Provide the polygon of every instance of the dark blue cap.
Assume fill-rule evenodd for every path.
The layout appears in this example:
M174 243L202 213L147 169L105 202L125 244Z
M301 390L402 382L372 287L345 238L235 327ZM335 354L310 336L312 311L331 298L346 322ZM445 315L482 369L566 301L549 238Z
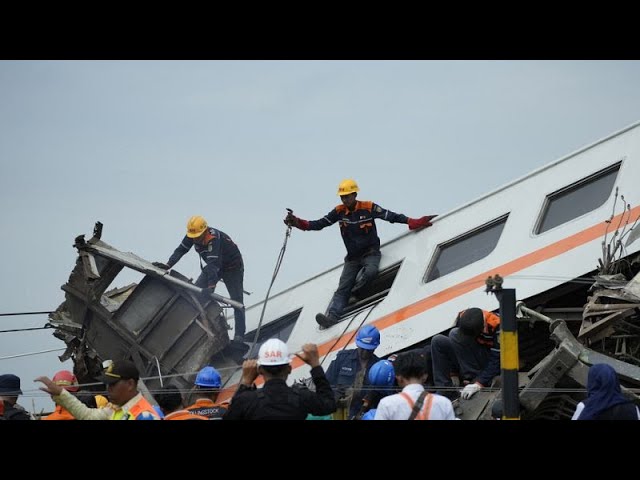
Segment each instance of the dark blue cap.
M22 394L20 387L20 379L18 376L11 374L0 375L0 395L11 396L17 396Z

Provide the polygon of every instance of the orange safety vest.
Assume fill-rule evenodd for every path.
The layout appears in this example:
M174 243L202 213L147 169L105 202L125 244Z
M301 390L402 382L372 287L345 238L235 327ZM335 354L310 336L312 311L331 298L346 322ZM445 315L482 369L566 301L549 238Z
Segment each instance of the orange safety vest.
M481 333L476 337L476 341L480 344L486 346L490 348L494 346L493 338L496 332L500 326L500 317L492 312L488 311L482 310L483 314L483 329ZM458 313L457 319L458 318L467 310L463 310Z
M210 399L206 398L199 398L191 405L186 407L187 411L194 415L199 415L204 416L209 419L221 419L224 414L228 409L230 404L228 401L214 402Z
M42 420L77 420L70 412L60 405L56 405L55 411L47 416L42 418Z
M496 332L500 326L500 317L492 312L483 310L484 322L483 331L476 339L477 342L490 348L494 346L494 336Z
M163 420L209 420L209 418L201 415L193 414L188 411L183 409L184 410L178 410L171 413L165 416Z

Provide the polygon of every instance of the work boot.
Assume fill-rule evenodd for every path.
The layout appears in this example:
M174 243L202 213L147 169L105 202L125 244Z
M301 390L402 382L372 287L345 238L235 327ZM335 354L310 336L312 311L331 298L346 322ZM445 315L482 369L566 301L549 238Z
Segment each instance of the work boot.
M338 323L338 319L332 316L328 316L321 313L318 313L315 318L316 318L316 322L322 327L324 328L328 328Z

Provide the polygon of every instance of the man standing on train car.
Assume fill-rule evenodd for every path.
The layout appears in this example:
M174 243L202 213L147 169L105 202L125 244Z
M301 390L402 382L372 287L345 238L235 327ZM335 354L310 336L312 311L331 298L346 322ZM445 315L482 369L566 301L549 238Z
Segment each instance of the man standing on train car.
M327 314L317 313L316 320L322 327L327 328L338 323L351 294L357 294L377 276L381 256L380 245L375 220L380 219L392 223L401 223L408 224L410 231L432 226L431 220L437 215L425 216L415 219L385 209L370 201L357 201L358 184L352 179L345 179L339 185L338 194L343 202L319 220L309 221L296 217L290 212L284 220L285 224L303 230L319 230L339 222L340 230L347 252L345 263L338 286L329 305Z
M456 326L446 335L438 334L431 340L431 352L435 387L438 389L438 393L453 400L458 396L458 392L454 389L451 377L452 372L458 372L461 382L467 384L461 392L462 399L468 399L484 387L490 385L494 377L500 374L500 346L499 342L500 328L500 317L494 313L477 308L470 308L459 313L456 318Z

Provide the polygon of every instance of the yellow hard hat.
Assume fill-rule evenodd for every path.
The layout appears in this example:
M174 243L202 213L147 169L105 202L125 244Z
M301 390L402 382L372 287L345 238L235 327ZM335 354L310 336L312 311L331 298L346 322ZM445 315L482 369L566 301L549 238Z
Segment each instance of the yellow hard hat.
M97 408L102 408L106 407L109 402L108 400L105 396L101 395L95 395L94 398L96 402Z
M339 185L337 194L340 196L348 195L355 192L359 192L359 188L355 180L351 179L344 179Z
M205 219L201 216L192 216L187 223L187 237L192 238L196 238L200 236L207 228L207 223Z

